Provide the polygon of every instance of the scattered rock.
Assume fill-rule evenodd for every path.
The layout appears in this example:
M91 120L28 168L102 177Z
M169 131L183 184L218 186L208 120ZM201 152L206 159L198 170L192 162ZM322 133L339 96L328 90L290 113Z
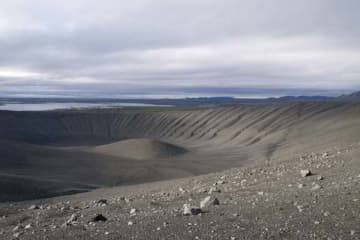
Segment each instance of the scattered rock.
M133 208L130 210L130 215L132 216L136 215L137 211L137 209Z
M16 233L15 234L14 232L13 237L18 238L19 238L22 233L18 232Z
M205 209L209 207L211 205L219 205L220 203L220 201L216 198L212 198L211 196L207 196L207 197L203 199L200 203L200 207L201 209Z
M216 193L214 192L219 193L221 192L221 190L214 186L209 189L209 194Z
M220 180L213 184L214 186L218 185L222 185L226 183L224 182L226 181Z
M31 224L27 224L24 228L25 230L26 228L26 230L31 228L33 226Z
M313 175L312 174L310 170L306 169L307 170L301 170L300 173L302 177L305 177Z
M36 205L32 205L27 209L31 210L35 210L40 208L40 207Z
M220 205L220 201L216 198L215 198L212 203L214 205Z
M185 216L192 215L197 215L201 213L202 213L202 209L197 207L191 207L191 205L189 204L184 204L183 209L183 215L187 215Z
M203 208L201 209L209 207L211 203L210 204L211 196L207 196L207 197L203 199L200 203L200 208Z
M62 225L64 227L69 225L73 225L77 224L77 220L78 218L77 214L73 213L75 214L72 214L68 220Z
M12 231L14 232L18 231L21 227L21 225L18 225L14 227Z
M310 189L314 191L314 190L318 190L322 188L321 187L319 184L314 184L314 186Z
M97 214L96 216L92 218L92 221L95 222L101 222L99 221L103 222L107 221L107 218L101 214Z
M107 200L105 199L101 199L96 202L98 204L107 204Z
M317 177L317 180L320 181L324 179L324 177L320 175L320 176Z

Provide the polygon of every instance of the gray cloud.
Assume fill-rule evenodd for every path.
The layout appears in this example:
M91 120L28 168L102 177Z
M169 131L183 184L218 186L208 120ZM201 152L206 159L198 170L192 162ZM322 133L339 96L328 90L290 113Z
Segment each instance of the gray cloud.
M193 1L187 0L164 1L156 0L139 0L124 2L110 0L100 1L68 0L58 1L32 0L4 0L0 12L0 96L20 95L89 96L195 96L217 95L246 96L272 96L292 94L305 95L321 93L331 95L360 89L360 29L357 25L360 20L360 15L356 12L360 7L360 2L355 0L339 1L335 0L301 1L275 0L264 1L258 0L245 1L231 0L224 1L204 0Z

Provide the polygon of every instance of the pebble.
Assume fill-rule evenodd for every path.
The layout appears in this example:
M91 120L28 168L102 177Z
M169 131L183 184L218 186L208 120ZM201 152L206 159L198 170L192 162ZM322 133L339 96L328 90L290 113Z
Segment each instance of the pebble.
M316 184L310 189L314 191L317 190L321 189L321 186L318 184Z
M39 206L35 205L32 205L27 209L32 210L39 209Z
M183 215L187 216L190 215L197 215L201 213L202 213L202 209L197 207L193 207L189 204L184 204L183 209Z
M306 169L307 170L301 170L300 173L302 177L305 177L313 175L312 174L310 170Z
M219 193L221 192L221 190L215 187L211 187L209 190L209 194L216 193L214 192Z
M136 215L137 209L133 208L130 210L130 215Z
M21 233L19 232L16 233L15 234L14 232L13 237L18 238L20 237Z

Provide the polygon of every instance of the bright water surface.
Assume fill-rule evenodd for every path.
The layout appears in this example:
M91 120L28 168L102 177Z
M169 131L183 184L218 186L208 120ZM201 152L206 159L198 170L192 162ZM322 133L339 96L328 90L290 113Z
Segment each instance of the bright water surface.
M123 107L169 107L165 105L142 104L140 103L7 103L3 105L0 105L0 110L21 111L42 111L62 109L83 108L100 108Z

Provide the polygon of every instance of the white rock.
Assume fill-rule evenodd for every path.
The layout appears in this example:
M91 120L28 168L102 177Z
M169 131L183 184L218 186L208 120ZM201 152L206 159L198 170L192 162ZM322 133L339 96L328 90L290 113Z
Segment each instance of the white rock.
M212 196L207 196L207 197L203 199L200 203L200 208L204 209L202 208L208 208L210 206L211 202L210 203L211 197Z
M211 187L209 190L209 194L211 194L215 192L220 193L221 191L221 190L215 187Z
M136 215L137 209L133 208L130 210L130 214L132 215Z
M202 213L202 209L197 207L191 207L191 205L189 204L184 204L183 207L183 215L187 215L185 216L192 215L197 215L201 213Z
M35 205L32 205L27 209L32 210L39 209L39 206Z
M200 208L203 209L207 209L207 208L211 206L209 205L219 205L220 203L218 199L216 198L212 198L211 196L207 196L207 197L203 199L200 203Z
M321 189L321 186L318 184L316 184L310 189L314 191L317 190Z
M13 237L17 238L22 234L19 232L16 233L15 234L14 232Z
M191 215L191 205L189 204L184 204L183 207L183 215Z
M300 173L302 177L312 176L310 175L312 174L310 170L306 169L305 170L301 170Z
M16 225L13 229L13 232L18 231L21 227L19 224L17 227Z

